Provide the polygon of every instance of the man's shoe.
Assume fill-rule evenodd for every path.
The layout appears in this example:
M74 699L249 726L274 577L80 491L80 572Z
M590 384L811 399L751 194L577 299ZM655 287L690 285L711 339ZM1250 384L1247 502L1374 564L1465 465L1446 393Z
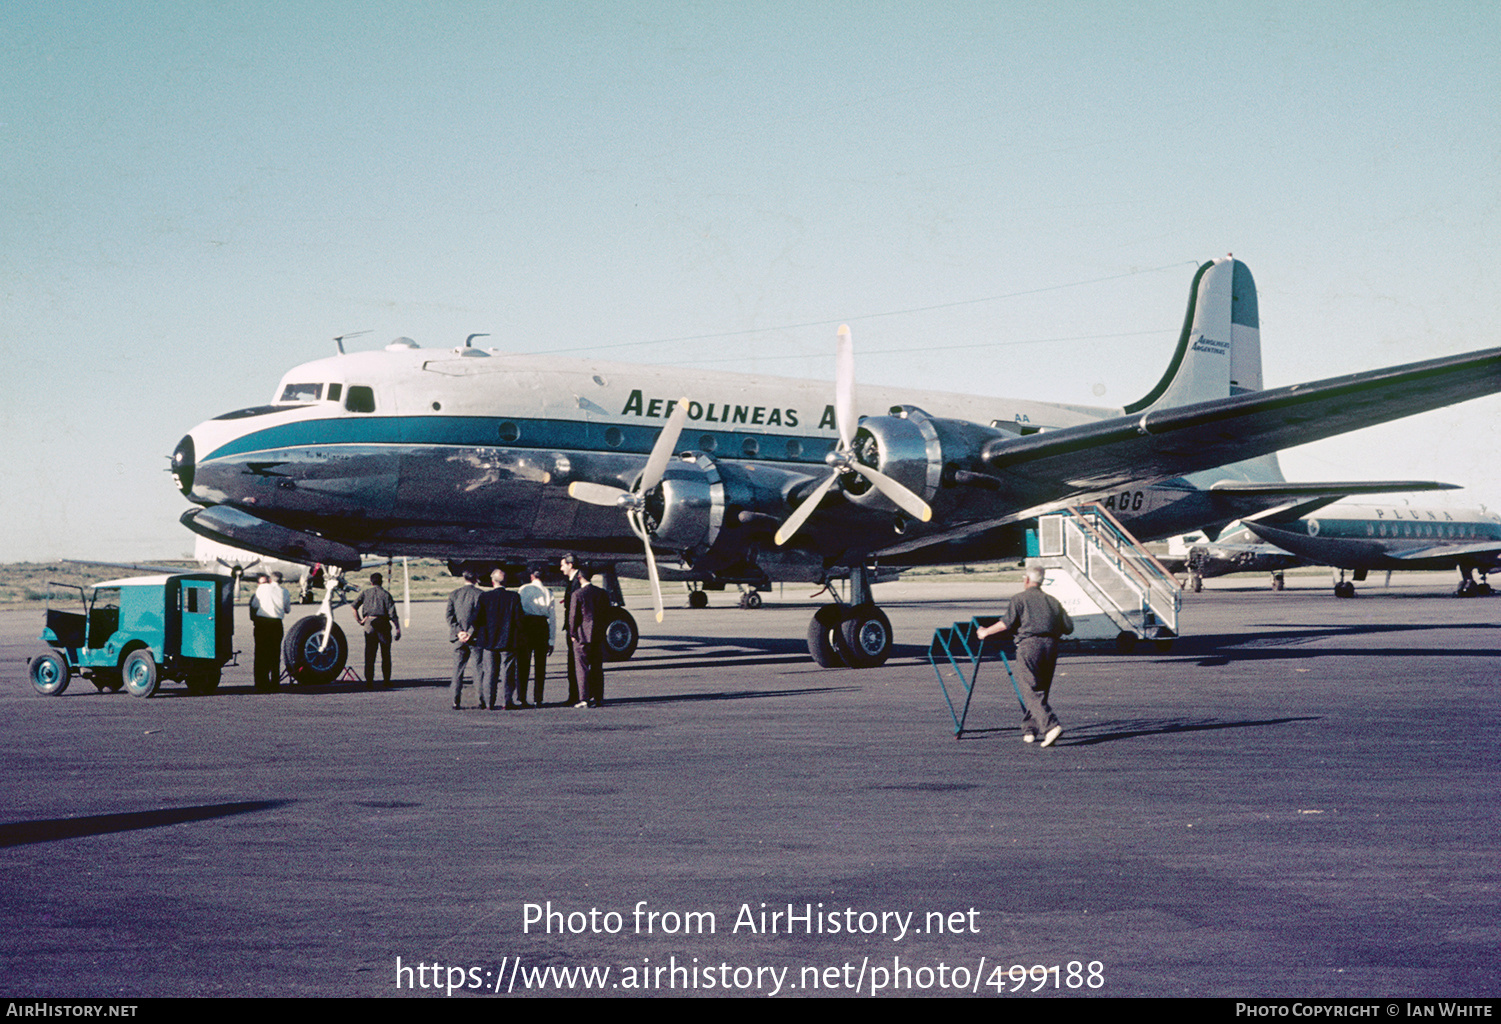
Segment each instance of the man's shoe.
M1040 746L1045 748L1054 744L1063 731L1062 726L1056 724L1047 731L1041 741Z
M1022 739L1024 743L1029 744L1035 743L1038 737L1035 732L1027 731L1029 732L1024 733Z
M587 708L591 705L586 701L580 701L573 704L573 707L578 708Z

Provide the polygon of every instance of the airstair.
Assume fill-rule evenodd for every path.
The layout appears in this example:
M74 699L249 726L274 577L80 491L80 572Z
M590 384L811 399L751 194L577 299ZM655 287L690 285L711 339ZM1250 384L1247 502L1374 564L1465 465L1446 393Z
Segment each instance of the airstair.
M1114 636L1120 649L1128 652L1140 640L1152 640L1164 649L1179 632L1178 620L1183 588L1176 578L1122 526L1109 511L1099 504L1087 504L1038 518L1038 555L1028 558L1028 565L1040 565L1049 571L1045 589L1059 599L1076 623L1075 638L1100 639Z

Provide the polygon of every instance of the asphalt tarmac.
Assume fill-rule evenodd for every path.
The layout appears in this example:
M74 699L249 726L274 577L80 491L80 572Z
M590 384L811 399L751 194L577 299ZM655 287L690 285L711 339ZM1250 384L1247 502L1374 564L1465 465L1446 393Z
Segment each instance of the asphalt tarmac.
M0 612L0 793L0 987L8 997L290 996L707 995L929 994L1280 997L1494 997L1501 992L1501 598L1455 600L1448 576L1419 574L1336 601L1321 577L1274 594L1258 580L1213 581L1202 595L1185 595L1184 636L1167 654L1066 645L1052 701L1067 730L1052 750L1021 743L1016 701L998 663L983 665L966 734L958 741L925 651L933 628L997 607L1012 585L895 583L876 589L897 630L897 653L882 670L818 670L802 641L811 607L801 586L748 612L722 594L708 610L671 609L660 627L638 608L645 636L635 660L608 668L605 708L487 712L450 710L441 604L422 604L396 651L397 685L384 692L349 684L253 693L248 626L236 623L244 653L217 693L196 698L175 684L148 700L98 692L79 679L61 697L39 697L24 679L41 612ZM561 656L553 658L547 697L567 696Z

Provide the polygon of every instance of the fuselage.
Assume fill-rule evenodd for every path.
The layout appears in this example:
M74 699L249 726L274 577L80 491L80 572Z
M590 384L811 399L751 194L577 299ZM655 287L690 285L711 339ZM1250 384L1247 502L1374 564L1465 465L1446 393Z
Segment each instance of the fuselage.
M640 543L619 511L572 500L566 490L575 479L629 488L677 401L687 398L689 418L677 448L704 454L699 463L733 471L752 498L741 505L776 519L786 516L808 484L827 474L824 458L837 444L832 383L720 372L685 374L677 368L458 349L427 350L403 338L381 350L337 355L298 366L283 376L270 403L230 412L192 428L173 456L181 492L206 511L187 525L206 536L291 560L357 564L359 553L545 560L570 550L601 558L639 559ZM830 567L867 557L899 537L906 548L891 564L973 561L1024 554L1024 542L1016 527L998 525L1018 505L975 491L931 526L934 533L966 521L999 523L994 530L914 551L924 527L898 516L875 495L866 507L816 519L786 550L757 543L754 560L776 579L820 579ZM1121 409L881 387L859 389L858 411L880 417L899 406L1017 436L1121 415ZM1202 489L1215 479L1244 479L1245 470L1228 467L1192 478L1121 488L1099 497L1144 540L1236 517Z
M1428 570L1464 567L1489 572L1501 564L1501 518L1479 509L1448 509L1399 505L1359 505L1338 502L1315 515L1261 529L1261 537L1312 562L1348 569L1382 570L1395 569Z

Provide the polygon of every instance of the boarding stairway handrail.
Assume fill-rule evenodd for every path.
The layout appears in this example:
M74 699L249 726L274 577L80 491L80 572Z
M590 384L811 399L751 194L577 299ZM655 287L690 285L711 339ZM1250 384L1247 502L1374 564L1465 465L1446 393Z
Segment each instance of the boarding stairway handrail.
M1178 615L1181 605L1181 584L1105 507L1092 503L1044 516L1040 523L1043 557L1061 560L1070 570L1076 582L1122 631L1142 638L1178 636ZM1053 531L1046 528L1048 519L1056 523Z

